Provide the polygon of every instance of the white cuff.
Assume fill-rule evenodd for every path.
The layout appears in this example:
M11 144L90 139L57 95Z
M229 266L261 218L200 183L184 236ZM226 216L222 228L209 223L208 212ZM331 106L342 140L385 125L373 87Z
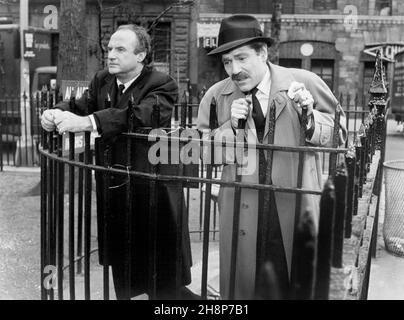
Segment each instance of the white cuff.
M97 125L94 118L94 115L90 114L92 115L89 115L90 120L92 124L93 130L92 129L92 133L95 137L100 137L100 133L99 135Z
M314 126L316 127L315 128L312 136L311 139L306 139L306 141L315 145L319 145L320 138L321 132L321 126L317 125ZM314 109L313 110L313 114L312 112L313 117L310 116L310 120L314 121L314 122L316 125L316 118L318 117L318 111ZM310 128L310 126L307 127Z
M312 115L308 116L308 119L306 127L307 130L311 128L312 124L312 116L310 116Z

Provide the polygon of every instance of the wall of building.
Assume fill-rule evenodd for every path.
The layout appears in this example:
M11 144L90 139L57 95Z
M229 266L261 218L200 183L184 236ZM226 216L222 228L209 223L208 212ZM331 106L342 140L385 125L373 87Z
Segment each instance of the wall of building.
M321 41L334 43L339 56L337 63L336 77L334 89L335 92L361 93L364 91L363 84L364 60L372 61L372 57L363 53L365 47L375 43L404 43L404 1L392 0L393 16L382 16L376 9L375 0L338 0L336 10L313 10L313 0L295 1L295 14L282 14L282 26L280 38L281 42L298 41ZM200 29L211 36L218 33L220 21L226 15L218 10L223 0L219 1L214 6L210 0L201 0ZM200 60L198 74L200 87L213 85L214 81L224 75L218 71L220 68L220 62L211 58L206 57L206 53L212 48L200 48L199 53ZM270 27L271 14L256 14L262 25L269 29L264 30L265 34L270 34ZM388 66L388 72L391 73L391 66ZM322 57L326 59L331 57Z
M199 5L201 14L202 13L223 13L224 11L224 0L208 1L210 0L199 0Z
M338 92L354 91L361 87L363 78L361 58L365 46L375 43L388 42L386 43L404 42L404 20L374 20L365 18L358 21L357 25L351 29L344 25L342 20L308 20L289 19L282 24L281 38L281 42L292 41L290 40L324 41L335 42L335 48L341 53L341 59L339 62L338 79Z
M359 15L380 15L380 10L377 9L376 2L378 0L336 0L336 4L335 9L319 9L314 7L315 0L289 0L294 8L294 14L342 14L347 6L355 6ZM212 0L200 0L200 11L204 13L224 13L224 0L210 1ZM392 11L390 15L404 15L404 2L400 0L391 0ZM264 14L272 12L260 12Z
M184 8L172 8L159 20L163 23L168 23L171 29L170 32L169 49L167 55L169 58L169 65L161 70L169 72L172 77L178 81L182 92L186 88L193 64L190 61L191 46L195 44L195 40L190 42L190 31L194 30L194 34L196 34L195 29L196 24L190 20L191 9L189 6ZM170 0L153 0L127 3L123 1L113 0L103 2L104 8L102 15L101 37L103 45L106 46L113 31L120 24L126 22L133 22L145 25L154 19L174 2ZM87 15L86 19L88 40L87 47L88 52L87 65L87 75L85 80L90 80L96 71L104 66L103 60L103 56L106 57L106 53L102 51L99 45L99 11L96 0L89 0L87 3ZM41 0L30 0L29 14L30 26L39 29L49 28L44 21L49 20L49 11L45 10L52 6L58 11L60 8L60 1L54 0L45 1ZM0 6L0 17L8 17L12 23L19 24L19 3L16 1L7 6ZM56 43L53 49L57 52L57 41L58 29L57 24L55 28L48 31L56 35ZM51 63L57 64L57 53L54 58ZM193 82L196 83L197 77L193 76Z

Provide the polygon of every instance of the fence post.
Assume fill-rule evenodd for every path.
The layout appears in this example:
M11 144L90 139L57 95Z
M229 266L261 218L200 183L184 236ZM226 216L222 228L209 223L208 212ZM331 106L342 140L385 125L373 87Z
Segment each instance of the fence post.
M204 207L203 230L203 241L202 264L201 294L202 299L207 299L207 281L208 265L209 243L210 210L211 201L212 183L208 182L206 185ZM207 163L206 170L206 179L212 180L213 169L215 148L214 145L214 137L211 133L209 146L210 152L210 163ZM216 125L213 113L210 117L209 130L210 128L210 134ZM211 113L213 109L216 112L217 103L214 97L212 97L210 108ZM237 212L235 207L234 219L236 219ZM232 277L232 272L230 269L230 277ZM234 223L233 226L234 229Z
M48 261L47 252L47 241L48 237L47 232L47 226L48 220L47 215L48 179L48 160L42 153L41 156L40 162L41 168L41 178L40 182L41 196L41 200L40 204L41 212L40 224L41 226L41 253L40 251L41 261L40 275L41 283L40 282L41 290L41 300L46 300L48 295L45 288L44 279L44 275L45 267ZM45 139L46 135L45 130L41 128L41 135L42 137L41 141L43 150L47 150L47 144L45 144ZM44 111L44 104L41 104L41 107L43 107L42 111ZM45 100L41 100L42 102Z
M331 178L329 178L324 186L320 202L320 215L317 248L317 265L315 287L315 300L327 300L329 295L330 274L331 268L332 247L333 231L334 229L335 191L334 185Z
M337 148L339 144L339 137L340 123L341 109L340 105L338 105L335 111L334 121L333 136L333 145L332 143L333 148ZM335 153L330 153L329 159L329 176L334 177L335 177L338 155Z
M374 123L375 137L374 146L375 150L380 150L380 157L376 177L375 187L373 193L378 196L374 221L371 243L371 251L372 257L376 257L377 241L377 234L379 218L380 194L382 188L383 178L383 163L385 159L386 131L387 124L386 123L387 91L385 75L383 63L381 59L381 53L379 49L376 55L375 72L369 92L371 94L371 98L369 104L370 109L373 111L374 117Z
M125 277L126 281L125 286L125 295L127 300L130 300L131 296L131 290L132 276L131 272L132 266L132 198L133 194L132 181L131 177L128 173L127 179L128 179L126 186L125 213L125 229L124 231L126 240L124 245L125 247L125 261L124 265L125 271ZM134 107L135 109L134 98L132 94L128 101L127 120L128 133L133 133L134 125L133 121L134 117ZM126 162L126 167L128 171L130 170L132 161L131 157L132 151L131 137L127 135L126 140L126 151L127 155ZM152 121L159 123L159 111L156 112L153 107Z
M333 241L333 261L332 266L336 268L342 268L343 245L344 243L344 229L346 206L346 191L347 175L345 165L342 161L338 166L334 180L335 190L335 216L334 220Z
M158 203L158 183L155 177L149 180L150 196L149 221L149 263L150 273L148 281L149 281L149 285L148 285L150 292L149 298L154 301L157 297L157 259L157 228L158 210L159 212ZM156 95L156 103L153 107L152 116L152 129L158 129L160 122L160 110ZM159 172L159 165L151 165L151 173L156 176Z
M85 300L90 300L90 261L91 239L91 202L92 180L92 172L90 168L86 168L84 172L84 188L85 192L84 197L84 252L85 256L84 267L84 280ZM90 148L90 132L85 132L84 143L85 148L84 155L84 163L88 165L92 163L92 154Z
M269 262L274 266L275 270L277 269L274 263L267 254L270 243L268 236L269 236L270 224L278 213L276 209L274 190L260 190L258 198L260 202L260 197L263 197L262 210L259 210L258 214L257 237L256 279L255 287L260 289L260 282L262 281L259 276L264 275L263 268L265 268L265 264ZM272 185L273 150L268 150L266 162L263 168L261 164L265 159L264 150L258 149L257 151L259 167L258 166L259 180L260 184ZM274 144L276 125L276 106L274 102L270 106L268 124L268 139L267 144L270 145ZM267 288L271 295L280 295L282 299L289 292L282 292L282 285L280 281L277 281L277 286L274 288ZM261 179L261 170L264 170L263 181ZM277 278L280 275L275 274ZM255 292L256 295L261 293ZM260 204L258 206L260 209Z
M316 258L317 236L314 219L311 211L305 211L302 216L295 235L296 239L296 272L294 286L294 294L293 299L302 300L312 300L314 297L314 284L316 269Z
M354 206L355 193L355 189L356 163L355 152L353 146L352 146L347 153L345 157L346 162L348 179L347 190L347 203L346 207L345 230L345 238L350 238L352 231L352 218L355 205Z
M295 202L294 231L292 255L291 272L291 297L297 297L298 276L299 268L298 264L299 246L298 242L299 240L297 236L299 224L301 213L302 195L298 192L295 196L296 201ZM306 129L308 120L307 117L307 108L302 108L302 112L300 128L300 138L299 145L304 147L306 139ZM303 176L303 167L305 159L305 152L299 152L298 168L297 179L297 188L302 188Z
M109 272L110 256L108 248L108 235L110 223L110 196L111 176L107 171L103 173L103 201L102 205L103 219L103 240L102 238L103 246L102 250L103 252L103 290L104 300L109 300ZM105 141L104 140L103 165L106 169L111 167L111 144ZM105 109L111 108L111 100L109 94L108 95L104 102Z
M3 142L2 144L3 129L2 122L3 122L2 118L2 114L3 106L0 100L0 158L0 172L4 171L3 170Z

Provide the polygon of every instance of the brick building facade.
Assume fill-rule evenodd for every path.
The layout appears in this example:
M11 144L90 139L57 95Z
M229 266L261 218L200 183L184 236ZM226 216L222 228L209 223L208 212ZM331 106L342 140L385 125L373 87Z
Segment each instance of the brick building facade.
M379 44L383 48L390 74L393 54L404 47L404 1L392 0L283 0L280 57L280 65L306 68L320 74L334 92L359 92L361 99L371 79L374 59L371 55ZM99 44L100 37L105 47L112 31L120 24L131 22L146 25L168 8L153 31L155 66L171 75L179 83L181 92L185 89L189 79L194 97L203 89L226 76L221 64L216 58L205 55L216 45L220 21L226 15L234 13L247 13L255 15L259 20L265 33L269 35L272 6L272 0L195 0L193 6L172 7L180 0L146 0L127 3L119 0L104 0L101 13L96 0L87 0L87 30L88 37L87 80L104 65L102 58L105 54ZM57 60L58 42L57 12L60 0L30 0L30 26L38 33L39 44L45 48L37 58L32 60L30 65L31 73L35 67L43 65L56 65ZM0 6L0 25L6 23L18 25L18 1L9 0L7 5ZM8 69L18 60L18 54L12 62L2 60L1 53L12 56L11 48L3 44L11 39L9 34L4 34L0 42L0 62L6 72L0 73L0 77L7 80L7 74L16 75ZM56 12L56 20L49 16Z
M186 87L190 72L189 57L192 51L190 37L191 33L195 34L195 24L191 23L192 7L185 5L177 5L181 1L169 0L148 0L138 1L102 0L102 11L97 0L86 0L87 54L86 80L89 80L96 71L105 66L106 46L113 31L121 24L132 23L148 26L153 20L164 12L152 32L154 51L154 59L156 68L168 73L179 83L182 90ZM35 32L34 42L36 47L40 46L42 51L30 60L30 69L31 77L35 68L40 66L57 65L58 49L58 21L60 5L60 0L29 0L29 22L30 30ZM17 73L19 57L19 37L18 33L19 13L19 1L9 0L0 5L0 56L1 65L5 70L6 66L15 65L12 69L7 68L1 79L3 84L9 81ZM15 53L11 53L9 48L14 44L16 48ZM18 92L18 81L11 86ZM10 36L9 28L14 30ZM100 39L104 47L100 46Z
M285 0L281 2L283 7L280 41L280 65L303 68L314 71L321 76L335 93L359 93L359 100L366 99L365 95L373 74L375 48L380 47L383 51L389 75L391 80L392 62L394 53L404 49L404 1L393 0ZM198 40L198 87L208 87L225 75L220 63L217 59L205 56L211 49L216 46L217 36L221 19L225 16L232 13L248 13L256 16L260 22L265 33L270 36L270 26L272 7L272 0L235 1L227 0L210 1L206 0L200 0L199 17L197 24Z

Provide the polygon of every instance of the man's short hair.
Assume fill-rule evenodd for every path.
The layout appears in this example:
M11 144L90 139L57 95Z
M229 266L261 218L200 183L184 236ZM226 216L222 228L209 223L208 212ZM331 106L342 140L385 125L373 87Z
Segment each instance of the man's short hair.
M247 46L256 51L257 54L259 54L263 48L268 48L268 45L264 42L254 41L256 42L253 42L241 45L239 47L233 48L227 51L221 53L221 55L226 54L235 49L243 46Z
M249 44L248 45L258 53L256 54L259 54L263 48L268 48L268 45L264 42L253 42Z
M135 54L142 52L146 52L146 54L145 59L141 62L145 65L149 65L152 61L151 42L151 38L149 34L147 33L146 29L140 26L133 24L127 24L125 25L120 25L116 31L123 30L129 30L135 33L137 37L138 41L138 46L136 50L135 49Z

